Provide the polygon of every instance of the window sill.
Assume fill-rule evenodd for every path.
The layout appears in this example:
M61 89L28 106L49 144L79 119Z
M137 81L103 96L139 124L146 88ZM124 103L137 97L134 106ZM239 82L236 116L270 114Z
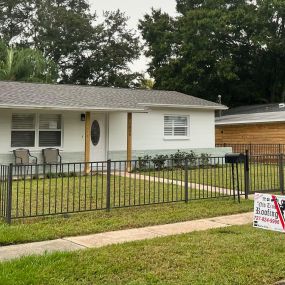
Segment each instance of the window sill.
M176 141L181 140L190 140L190 137L164 137L163 140L168 141L175 141L178 140Z
M40 152L44 149L48 148L52 148L59 149L59 151L63 151L64 150L63 147L11 147L10 149L10 153L11 152L15 151L13 150L22 149L20 148L24 149L28 149L31 153L36 152Z

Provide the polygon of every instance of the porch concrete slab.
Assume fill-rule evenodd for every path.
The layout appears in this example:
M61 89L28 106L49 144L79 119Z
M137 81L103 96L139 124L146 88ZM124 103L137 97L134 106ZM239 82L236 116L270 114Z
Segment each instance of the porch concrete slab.
M171 235L175 235L189 233L196 231L200 231L217 228L225 227L229 226L229 225L216 222L204 219L202 220L198 220L166 225L154 226L145 228L145 229L155 233L160 234L166 236Z
M65 238L66 241L70 241L77 244L90 248L97 247L107 246L107 245L123 243L133 241L137 241L141 240L150 239L161 236L162 235L157 233L148 231L144 228L137 229L133 229L110 232L84 236L74 237Z
M0 247L0 261L4 261L30 255L41 255L45 253L60 252L67 252L79 250L84 248L84 247L62 239L57 239L57 240L29 243L16 245L6 246Z
M233 225L242 225L252 223L253 219L253 213L246 213L242 214L239 214L228 216L219 217L211 219L210 220L214 222L215 222L232 226Z

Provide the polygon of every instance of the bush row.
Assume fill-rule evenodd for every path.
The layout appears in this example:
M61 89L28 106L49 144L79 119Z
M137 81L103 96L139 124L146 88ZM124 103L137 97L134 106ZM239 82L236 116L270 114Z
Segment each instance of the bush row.
M209 164L210 162L210 155L205 153L200 154L199 156L192 151L188 152L178 150L176 153L168 155L160 154L158 154L154 156L147 155L138 158L139 162L138 168L141 170L148 169L152 166L156 169L162 169L168 167L173 167L180 168L184 167L186 159L189 166L189 167L198 166L205 166Z

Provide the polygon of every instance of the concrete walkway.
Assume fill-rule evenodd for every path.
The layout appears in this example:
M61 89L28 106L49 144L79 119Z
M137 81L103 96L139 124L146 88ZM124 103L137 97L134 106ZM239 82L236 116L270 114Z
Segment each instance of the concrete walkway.
M66 251L67 252L85 249L88 248L98 248L109 245L155 238L159 237L189 233L196 231L200 231L217 228L221 228L236 225L242 225L251 223L253 214L251 213L243 213L234 215L212 218L196 220L172 224L152 226L148 227L110 232L95 234L86 236L70 237L55 240L23 244L0 247L0 261L5 261L29 255L41 255L45 253L60 252Z
M154 176L145 175L140 173L134 173L116 172L115 175L117 176L126 177L131 179L136 180L148 181L156 183L164 183L172 185L172 184L175 185L184 187L185 183L182 181ZM205 191L211 193L215 193L215 196L233 196L235 193L236 197L238 194L237 190L229 189L213 185L207 185L190 182L188 183L188 187L190 194L190 198L191 196L191 190L200 191ZM240 192L241 198L245 194L242 190Z

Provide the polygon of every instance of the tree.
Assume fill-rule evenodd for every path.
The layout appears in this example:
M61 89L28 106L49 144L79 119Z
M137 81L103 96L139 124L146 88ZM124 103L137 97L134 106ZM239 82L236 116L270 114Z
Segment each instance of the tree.
M9 48L3 43L5 42L0 42L0 80L26 81L27 82L39 82L50 83L55 81L57 77L57 71L56 66L52 61L46 60L42 53L36 50L31 49L27 48Z
M130 72L129 64L139 57L140 52L139 39L132 31L127 29L127 17L119 11L114 12L107 12L104 14L105 18L104 22L96 27L93 34L90 38L88 45L82 49L79 53L72 57L71 63L66 65L69 67L64 73L63 78L63 82L68 83L74 82L80 84L90 84L99 86L132 87L139 74Z
M32 16L33 10L33 0L27 0L23 1L19 0L0 0L0 38L9 43L15 40L21 41L21 37L23 37L23 33L28 30L30 25L29 23Z
M131 72L128 67L131 62L138 58L140 53L139 40L135 33L127 28L127 17L119 11L111 12L106 12L103 23L99 23L95 14L90 13L90 7L87 0L29 0L29 6L32 10L32 14L24 13L27 7L18 0L11 1L18 2L13 5L13 13L19 15L20 22L26 23L17 25L17 35L20 35L20 39L21 46L35 48L41 51L48 60L52 60L57 64L59 71L61 83L90 84L96 85L125 87L133 85L133 80L137 78L138 74ZM12 33L7 33L4 27L8 26L13 17L8 12L11 0L2 0L3 10L5 16L0 27L0 34L10 42L16 40Z
M147 44L146 55L152 59L149 69L150 74L155 80L154 88L176 90L215 101L220 93L223 97L223 102L231 106L267 102L280 101L281 87L284 83L284 64L279 64L284 60L284 20L284 1L261 0L256 3L243 0L177 0L177 11L181 14L176 18L172 18L158 10L154 10L141 21L139 27Z

